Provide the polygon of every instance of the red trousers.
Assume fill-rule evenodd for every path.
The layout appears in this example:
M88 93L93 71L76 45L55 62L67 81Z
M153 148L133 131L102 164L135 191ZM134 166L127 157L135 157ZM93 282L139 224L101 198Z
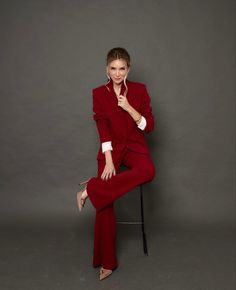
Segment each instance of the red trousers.
M114 201L138 185L152 180L155 174L155 167L149 155L135 152L125 149L121 156L114 165L116 169L116 175L108 180L102 180L101 177L105 164L105 159L98 160L98 176L90 179L87 185L87 192L91 202L96 210L96 214L94 231L93 267L101 266L100 265L107 269L115 269L118 265L116 255L116 221L113 204ZM119 172L120 165L124 164L129 170Z

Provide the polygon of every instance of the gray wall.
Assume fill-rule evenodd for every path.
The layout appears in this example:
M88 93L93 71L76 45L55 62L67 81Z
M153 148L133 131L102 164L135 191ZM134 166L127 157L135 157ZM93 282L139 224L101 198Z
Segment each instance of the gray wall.
M149 224L231 226L234 222L235 199L234 194L234 79L235 75L234 38L234 1L192 0L160 1L113 1L109 0L93 1L60 0L56 1L6 1L0 1L0 56L1 102L0 185L1 195L0 210L2 223L13 222L43 221L78 222L78 216L75 204L75 194L78 182L96 174L96 155L99 144L95 124L92 118L92 108L91 89L105 82L105 57L108 50L115 46L125 46L130 53L133 61L130 79L146 83L150 93L156 122L156 129L148 138L157 171L156 179L145 188L145 209ZM89 202L84 215L90 224L94 211Z

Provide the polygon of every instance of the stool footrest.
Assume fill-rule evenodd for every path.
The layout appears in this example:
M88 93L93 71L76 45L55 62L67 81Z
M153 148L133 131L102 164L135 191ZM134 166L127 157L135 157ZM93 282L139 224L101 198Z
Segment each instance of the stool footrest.
M129 224L134 225L132 224L140 225L143 223L141 222L137 222L133 221L135 222L127 221L117 221L118 224Z

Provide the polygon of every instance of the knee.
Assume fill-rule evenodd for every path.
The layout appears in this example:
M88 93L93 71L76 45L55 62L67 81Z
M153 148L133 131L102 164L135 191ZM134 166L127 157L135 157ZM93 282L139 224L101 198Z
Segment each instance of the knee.
M155 176L156 172L155 167L153 163L150 163L150 165L149 163L147 167L147 165L142 168L142 173L145 179L145 182L150 182Z

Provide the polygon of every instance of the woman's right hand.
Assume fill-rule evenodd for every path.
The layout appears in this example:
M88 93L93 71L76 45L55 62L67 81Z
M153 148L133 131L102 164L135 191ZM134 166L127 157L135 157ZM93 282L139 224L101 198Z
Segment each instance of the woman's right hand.
M106 180L110 179L113 175L117 175L116 174L115 168L113 162L109 162L108 164L107 162L104 168L103 172L101 176L101 179Z

